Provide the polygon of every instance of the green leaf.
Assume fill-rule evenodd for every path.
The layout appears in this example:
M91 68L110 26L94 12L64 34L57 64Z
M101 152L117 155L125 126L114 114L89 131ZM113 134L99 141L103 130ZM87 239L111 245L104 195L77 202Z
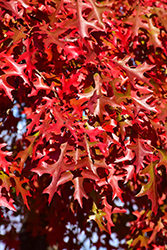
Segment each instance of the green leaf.
M140 241L140 247L147 247L148 245L148 241L149 239L143 235L139 235L133 242L132 245L135 246L136 246L139 241Z
M150 200L151 200L152 204L152 209L155 214L157 213L158 205L158 196L157 185L157 181L158 177L155 170L155 167L157 163L157 161L153 162L151 162L146 168L141 171L141 175L143 175L148 174L150 178L149 177L149 181L145 184L143 184L141 189L139 193L135 196L140 197L146 195L147 195Z
M21 158L20 159L20 164L19 162L20 170L21 172L24 166L24 164L28 157L29 156L32 154L33 148L34 143L36 138L38 137L39 133L38 131L35 135L26 137L26 139L30 141L30 145L24 150L19 152L15 159Z
M89 217L88 221L93 220L96 222L99 227L100 231L104 231L108 232L104 225L104 217L106 214L106 213L102 211L103 210L97 208L96 204L93 202L92 210L93 214L94 215L89 215Z
M11 186L11 184L10 177L2 171L0 171L0 178L2 181L1 187L2 186L3 188L4 186L6 190L9 191Z

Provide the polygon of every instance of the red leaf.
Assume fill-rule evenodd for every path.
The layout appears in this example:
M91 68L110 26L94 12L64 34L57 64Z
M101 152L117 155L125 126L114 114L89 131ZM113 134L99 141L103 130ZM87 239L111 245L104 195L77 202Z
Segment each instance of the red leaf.
M66 147L67 145L66 143L61 145L61 153L59 157L58 161L50 165L45 162L42 161L44 160L41 160L37 168L32 170L32 171L36 173L40 176L46 173L49 173L52 177L52 181L49 186L45 189L43 193L48 193L49 195L49 203L50 203L54 194L57 190L58 189L58 185L61 184L60 180L59 180L62 173L67 172L65 171L73 170L75 166L75 164L68 164L64 163L64 159L66 151ZM63 175L63 183L65 177L66 181L69 181L69 176L67 176Z
M104 218L105 217L107 221L107 227L108 231L110 234L111 236L111 227L115 226L114 225L114 224L111 218L111 215L115 213L126 213L126 210L125 209L116 207L113 209L111 205L108 204L110 203L108 203L106 198L104 198L102 202L102 203L104 206L104 208L102 209L105 213L105 214Z
M6 198L0 195L0 206L2 206L6 207L10 210L17 211L15 207L13 206L13 202L11 198L8 202L6 199Z
M145 156L150 155L152 155L152 151L153 150L149 149L149 145L145 146L145 143L148 143L148 140L141 139L139 138L135 138L137 139L133 139L135 143L130 143L132 144L128 145L128 148L134 151L136 156L136 158L134 164L135 166L136 164L136 173L138 173L140 169L143 169L144 167L143 161Z
M12 154L12 152L2 151L1 149L7 145L6 143L2 143L1 145L0 143L0 166L4 171L5 172L8 174L9 173L9 169L8 168L10 164L11 166L11 163L7 161L5 157L7 156L11 156Z
M136 36L138 36L138 31L140 28L144 28L144 29L148 30L148 24L147 24L144 22L143 21L142 17L140 16L144 14L144 10L143 9L140 5L139 3L134 10L132 14L133 15L124 20L125 24L126 23L134 24L133 25L131 29L133 33L133 37Z
M12 89L13 90L15 89L9 85L5 79L4 78L4 82L0 77L0 88L4 90L6 94L9 98L11 101L13 98L13 97L11 93Z
M117 175L119 176L114 175L114 168L110 166L109 170L108 168L109 174L107 177L108 178L105 178L101 179L98 183L99 186L102 186L107 184L111 185L113 192L112 199L116 198L114 197L119 197L123 202L122 195L123 191L120 188L118 184L118 181L122 179L123 176L121 175L122 176Z
M63 30L65 29L61 28L50 29L50 26L47 24L42 25L44 26L40 26L40 31L37 32L41 34L46 34L47 36L48 37L44 39L45 41L45 45L47 49L50 45L51 44L56 44L63 48L64 48L65 44L66 43L61 42L59 38L59 34L60 35L65 31Z
M37 75L37 80L33 82L34 88L36 89L32 89L31 93L28 95L29 97L38 95L38 92L41 90L45 90L49 92L51 91L51 88L45 84L44 85L44 80L42 79L43 78ZM31 74L32 76L32 73Z
M97 20L94 20L88 21L83 17L82 12L85 7L89 8L89 5L87 3L83 3L82 0L79 0L77 3L77 18L67 22L64 26L66 28L71 28L76 27L78 30L80 34L80 35L83 39L87 37L89 37L88 29L90 28L94 30L97 30L102 31L104 30L97 25ZM76 7L70 6L74 8Z
M74 199L77 199L79 204L80 204L81 208L83 208L82 198L85 197L87 199L89 198L86 193L83 186L83 182L85 178L93 180L97 180L99 179L92 171L85 169L83 169L81 173L82 177L77 177L72 180L72 181L74 184L75 190L74 195Z
M83 189L83 184L84 178L82 177L77 177L75 178L74 178L72 182L74 183L75 190L74 195L74 199L77 199L79 204L80 204L81 208L83 207L82 200L82 199L84 196L87 200L88 198L88 197L86 193L85 192L84 187Z
M27 197L28 196L30 197L31 195L29 191L25 189L24 189L22 185L24 184L28 184L27 183L28 180L25 180L25 177L22 181L20 177L16 177L13 173L13 176L12 176L16 184L15 188L16 190L16 195L20 195L18 194L20 193L23 199L24 203L27 207L29 209L30 209L28 204Z
M1 74L1 78L5 85L8 87L7 81L7 77L12 76L19 76L24 80L24 84L26 84L26 82L29 86L30 84L27 76L24 72L25 67L26 69L26 64L20 64L16 63L13 59L13 56L3 53L1 53L1 55L3 59L5 62L6 63L2 65L5 66L5 67L1 67L1 69L6 73L2 75ZM5 68L7 65L8 69L5 69Z
M11 28L13 34L10 34L11 39L12 37L13 43L14 44L16 45L21 39L25 39L26 38L26 34L24 34L24 31L26 31L26 29L24 26L19 29L15 28L16 27Z
M28 72L28 77L29 75L30 80L32 80L32 74L34 69L35 71L35 65L33 65L37 62L35 58L35 52L38 50L32 46L31 41L33 39L27 38L28 39L24 40L23 44L25 45L26 49L26 51L18 57L17 63L22 62L20 61L24 60L26 61L26 65L25 72Z
M125 64L129 61L129 59L132 57L128 56L123 59L118 61L117 62L117 58L114 58L112 61L116 63L118 65L124 70L125 70L131 82L131 83L136 90L136 87L134 79L136 78L141 81L148 84L149 86L154 87L150 84L149 80L151 79L145 77L144 74L145 73L153 68L156 65L148 65L146 62L139 66L135 68L131 68Z

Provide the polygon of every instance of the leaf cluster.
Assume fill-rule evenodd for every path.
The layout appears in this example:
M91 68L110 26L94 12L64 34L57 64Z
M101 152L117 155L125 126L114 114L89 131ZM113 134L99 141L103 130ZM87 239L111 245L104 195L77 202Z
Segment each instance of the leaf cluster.
M35 237L39 234L44 235L49 246L58 245L59 249L79 249L85 243L77 240L82 231L90 240L90 244L97 247L104 246L111 249L109 234L115 231L119 240L119 247L125 249L166 249L166 219L167 207L166 203L167 153L167 67L167 6L165 2L151 0L147 1L129 0L104 1L88 0L18 0L0 1L0 129L0 192L1 222L7 230L9 224L8 209L12 211L14 216L24 217L21 236L25 230ZM13 225L6 235L0 236L9 248L19 249L19 240L9 241L9 234L18 235ZM91 231L96 232L99 237L94 243ZM99 238L104 234L106 241ZM63 240L62 234L67 240ZM122 238L125 243L121 243Z

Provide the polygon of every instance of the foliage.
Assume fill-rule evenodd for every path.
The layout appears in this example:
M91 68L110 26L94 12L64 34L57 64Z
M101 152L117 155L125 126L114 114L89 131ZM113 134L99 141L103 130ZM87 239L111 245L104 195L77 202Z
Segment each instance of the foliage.
M13 218L19 215L31 236L45 235L49 246L58 245L58 249L81 249L83 242L77 240L82 231L86 238L90 238L90 246L112 248L110 233L115 232L120 243L115 249L167 249L167 233L166 228L167 218L166 187L167 173L167 67L167 6L166 1L147 0L143 1L133 0L38 0L2 0L0 4L0 105L0 190L1 222L7 234L0 236L2 241L10 248L19 249L18 233L15 224L11 224L7 209L11 209ZM100 237L95 242L92 237L94 231ZM69 240L64 240L65 235Z

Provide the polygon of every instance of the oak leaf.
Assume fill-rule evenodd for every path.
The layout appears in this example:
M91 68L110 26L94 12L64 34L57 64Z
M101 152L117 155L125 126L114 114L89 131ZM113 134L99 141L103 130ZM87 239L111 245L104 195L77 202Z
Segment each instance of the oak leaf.
M146 168L141 171L141 175L149 175L149 179L147 183L142 185L140 192L135 196L140 197L144 195L147 195L148 197L148 199L150 199L152 203L152 209L155 214L157 214L158 204L158 192L157 187L158 177L156 173L156 169L157 161L153 162L151 162Z

